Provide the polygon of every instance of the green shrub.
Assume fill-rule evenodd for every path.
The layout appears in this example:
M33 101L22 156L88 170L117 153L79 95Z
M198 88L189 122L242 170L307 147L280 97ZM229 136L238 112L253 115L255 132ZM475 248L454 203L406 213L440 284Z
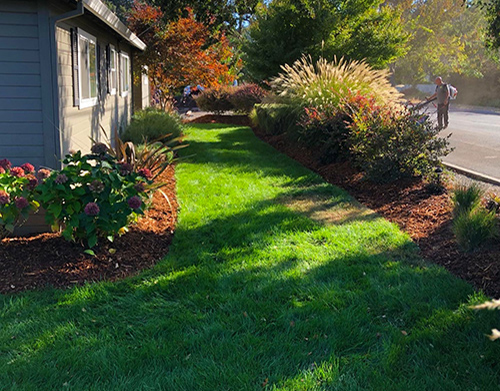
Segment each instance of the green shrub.
M468 252L476 249L486 241L496 236L498 230L496 217L495 213L486 210L482 208L476 208L474 210L457 215L453 222L453 231L459 245L463 250Z
M218 114L222 114L223 112L230 111L234 109L234 107L230 100L230 96L232 92L233 87L223 86L222 87L212 88L206 89L197 96L195 98L197 105L201 110L211 112Z
M468 214L480 205L484 192L483 188L475 182L469 184L459 184L454 190L452 196L452 200L454 207L453 212L455 216L459 216L463 214Z
M44 179L45 175L48 171L43 169L39 171L39 179L35 175L35 170L32 164L26 163L19 167L11 167L11 163L5 158L0 161L0 238L8 234L13 232L15 227L20 225L27 219L29 212L38 210L39 204L36 198L36 194L35 190L39 181Z
M46 210L46 221L56 230L63 229L62 234L66 240L85 240L90 248L94 247L97 243L99 238L106 238L112 242L114 237L125 232L130 224L136 221L139 215L143 214L148 200L147 191L152 184L150 171L145 169L135 172L132 165L128 163L119 163L115 157L108 153L109 149L105 144L97 143L92 148L92 154L82 156L80 152L67 156L63 162L66 166L60 171L53 171L43 184L39 185L40 198L41 204Z
M350 157L350 150L349 129L348 125L349 117L336 107L328 107L324 106L320 109L314 108L305 108L298 125L301 136L301 140L307 145L317 151L320 162L325 163L344 161Z
M122 139L125 141L131 141L136 144L142 143L146 140L155 140L167 134L171 134L174 138L179 137L182 133L183 127L181 119L179 115L175 113L162 111L157 109L149 108L135 113L130 124L128 126L123 134Z
M355 162L365 173L368 178L376 182L389 182L405 177L410 177L416 175L427 175L440 165L441 158L450 152L448 139L439 137L439 130L427 119L408 111L396 111L386 106L378 106L373 98L357 95L349 98L348 105L352 109L350 129L350 143Z
M286 104L268 103L264 103L255 105L254 110L251 112L250 117L254 125L259 127L264 133L271 135L276 135L285 133L289 134L296 133L298 128L297 124L300 117L300 112L291 106Z
M238 112L245 113L251 112L255 105L261 103L264 98L267 94L267 92L256 84L245 84L243 85L232 89L229 96L229 100L232 105L234 110Z

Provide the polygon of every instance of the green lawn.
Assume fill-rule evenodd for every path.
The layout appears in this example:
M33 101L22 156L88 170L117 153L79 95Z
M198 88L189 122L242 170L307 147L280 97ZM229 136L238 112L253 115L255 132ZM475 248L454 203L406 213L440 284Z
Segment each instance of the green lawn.
M65 290L48 290L0 297L0 390L173 390L197 391L240 390L498 390L500 347L484 336L500 322L497 312L472 312L467 305L482 299L468 284L451 276L445 269L423 263L414 244L398 228L356 204L348 194L323 182L319 177L255 138L249 128L215 125L197 125L187 130L190 146L184 153L196 155L178 165L178 194L181 206L179 223L169 255L157 267L141 276L116 283L101 283Z

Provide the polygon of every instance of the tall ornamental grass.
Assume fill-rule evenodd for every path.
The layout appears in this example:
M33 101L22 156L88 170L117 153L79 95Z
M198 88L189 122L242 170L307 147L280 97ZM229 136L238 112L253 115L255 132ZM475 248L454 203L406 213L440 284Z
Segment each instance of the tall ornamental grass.
M342 98L348 94L368 95L375 97L377 104L394 104L403 96L389 83L389 70L373 70L366 62L334 58L332 63L321 57L315 64L309 56L304 56L293 64L282 66L283 71L271 83L273 89L281 102L306 107L313 107L320 108L326 106L340 106Z

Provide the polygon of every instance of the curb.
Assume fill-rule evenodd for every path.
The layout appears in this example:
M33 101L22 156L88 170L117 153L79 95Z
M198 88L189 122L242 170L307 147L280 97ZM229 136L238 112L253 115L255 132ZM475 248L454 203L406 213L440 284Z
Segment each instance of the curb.
M500 179L495 178L481 173L448 163L443 162L443 165L447 168L451 170L477 180L495 185L500 187Z

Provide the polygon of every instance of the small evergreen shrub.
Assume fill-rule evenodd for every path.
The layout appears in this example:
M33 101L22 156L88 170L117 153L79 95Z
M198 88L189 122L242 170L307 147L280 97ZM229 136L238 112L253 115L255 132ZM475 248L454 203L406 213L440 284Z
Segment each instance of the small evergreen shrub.
M254 110L251 112L250 117L254 125L259 127L264 133L271 135L276 135L285 133L290 134L298 132L298 122L300 118L300 112L299 112L291 106L286 104L268 103L264 103L255 105Z
M127 127L122 136L123 141L130 141L136 144L140 144L146 142L146 140L152 141L162 137L168 134L175 138L180 136L182 134L183 126L180 116L176 113L172 112L168 112L152 108L149 108L135 113L130 124Z
M112 242L114 237L127 231L129 225L137 220L138 216L142 214L146 208L148 200L147 190L152 186L152 173L147 169L143 169L136 172L130 163L119 163L115 157L109 153L109 149L105 144L97 143L92 148L92 154L82 155L80 151L66 157L63 162L66 166L60 171L53 171L50 175L38 188L40 195L40 203L46 210L46 221L56 230L62 229L62 234L66 240L87 242L90 249L97 244L99 238L106 238Z
M464 214L468 214L478 207L484 194L484 190L480 185L475 182L469 184L461 184L457 185L452 194L452 200L454 207L454 211L453 209L454 216L459 216Z
M222 114L223 112L230 111L234 109L234 107L230 99L233 87L223 86L222 87L210 88L204 90L197 96L195 98L197 105L201 110L215 113L216 114Z
M482 208L477 208L471 211L461 213L455 217L453 224L453 231L459 245L464 251L469 252L476 249L485 242L493 237L497 236L497 221L495 213Z
M37 211L39 207L39 203L36 199L36 191L39 181L43 181L49 173L48 170L41 169L35 175L35 170L33 165L26 163L19 167L12 167L10 161L3 159L0 162L0 238L8 234L13 232L16 226L20 226L28 217L28 213Z
M229 97L229 101L233 107L236 112L245 113L250 113L256 104L258 104L262 102L267 93L264 89L255 84L245 84L231 90Z

